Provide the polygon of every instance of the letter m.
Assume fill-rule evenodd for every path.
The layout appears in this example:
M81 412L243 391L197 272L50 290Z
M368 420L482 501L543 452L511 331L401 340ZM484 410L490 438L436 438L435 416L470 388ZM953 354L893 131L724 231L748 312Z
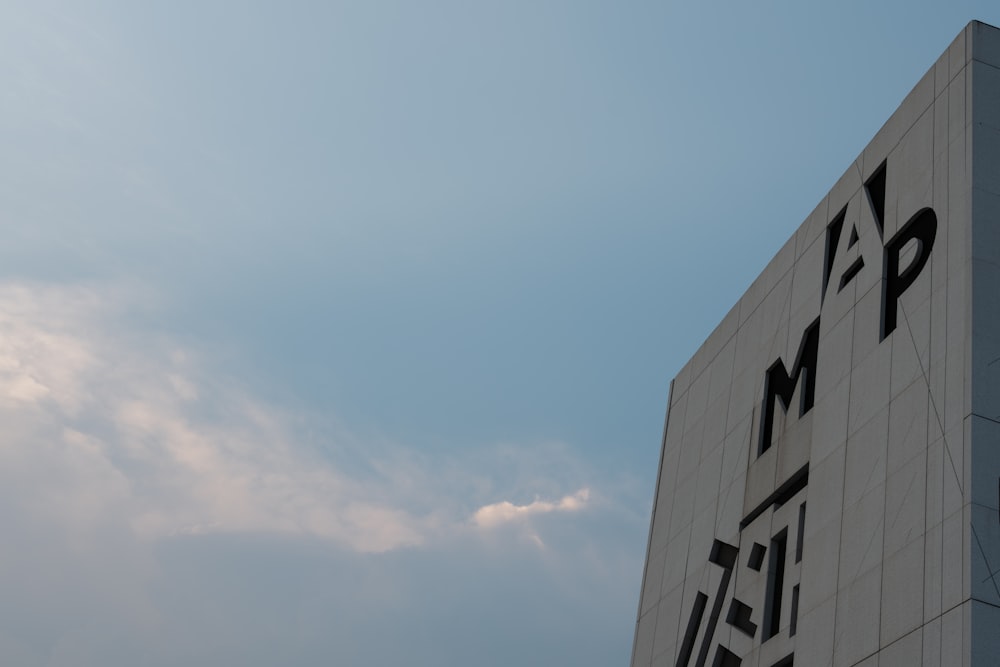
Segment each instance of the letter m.
M815 395L815 382L819 336L819 318L817 318L803 332L796 358L790 375L780 357L767 370L765 377L760 434L758 448L758 456L762 455L771 446L776 398L780 399L784 410L788 411L797 385L801 384L799 414L800 418L813 407Z

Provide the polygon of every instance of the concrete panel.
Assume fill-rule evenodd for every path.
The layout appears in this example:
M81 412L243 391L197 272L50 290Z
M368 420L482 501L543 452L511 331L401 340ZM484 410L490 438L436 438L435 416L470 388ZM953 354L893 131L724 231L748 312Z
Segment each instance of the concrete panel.
M683 583L687 567L691 528L688 524L674 539L670 541L666 547L661 584L661 591L670 591Z
M930 288L929 275L926 280L917 282L901 297L899 305L899 317L902 323L893 334L890 342L892 350L890 393L893 399L918 379L926 392L929 384L927 370L930 366L931 310L931 296L929 292L920 304L913 306L909 305L910 297L917 297L911 291L921 292L920 287Z
M971 36L971 40L969 58L1000 68L1000 29L974 20L966 30Z
M924 553L924 569L923 573L924 583L923 617L925 622L930 622L940 616L942 611L942 585L943 545L943 526L939 523L925 532Z
M867 656L874 654L879 648L880 602L882 570L880 566L871 569L855 580L837 596L837 601L833 666L838 667L846 667L855 665Z
M937 94L932 109L934 120L934 195L935 199L934 206L936 210L943 210L940 204L940 198L947 194L947 182L942 180L942 176L947 172L942 173L942 163L941 158L946 156L946 151L948 143L948 97L946 87L941 92Z
M926 384L921 380L916 380L893 401L889 409L887 474L898 470L916 456L923 455L927 451L928 397Z
M825 395L813 409L813 432L811 436L811 459L815 461L822 460L838 448L843 448L847 439L849 411L850 383L850 377L845 377L836 387Z
M699 513L708 506L716 503L721 486L720 481L722 469L722 461L724 449L721 442L712 451L706 454L699 465L695 492L696 496L695 505L695 512Z
M659 602L660 596L660 589L665 557L665 549L651 555L648 559L642 592L640 614L646 614L653 606Z
M946 334L947 344L945 370L945 387L943 408L944 426L946 431L958 426L968 413L966 397L966 350L971 337L967 298L971 296L967 283L968 260L971 252L969 244L968 224L971 206L967 197L948 199L948 223L945 229L948 271L946 309ZM967 169L964 135L949 145L949 179L952 189L965 187Z
M820 345L823 350L823 354L818 360L818 368L816 382L816 399L824 399L831 390L838 388L844 378L848 377L852 364L854 321L854 309L835 323L825 317L821 321Z
M943 503L944 457L944 442L942 437L928 446L926 459L927 471L925 493L925 526L929 528L940 525L944 518Z
M813 531L835 519L839 522L844 504L845 482L845 462L847 447L841 446L820 462L812 464L810 470L810 483L807 490L808 495L809 519L806 526L806 535L811 536ZM859 484L856 488L864 488L867 484ZM860 472L854 479L860 479ZM858 501L862 494L857 494Z
M802 587L799 602L801 613L807 613L827 600L835 596L838 590L839 558L839 550L841 527L840 517L836 517L808 533L803 554L802 579L809 585Z
M887 646L919 628L923 621L923 578L914 574L923 572L924 558L924 544L922 539L917 539L885 559L882 571L880 641L882 646ZM920 642L916 641L916 655L919 659ZM913 664L904 662L892 662L888 664Z
M895 112L885 123L863 152L864 164L868 165L880 162L899 141L905 133L933 102L935 94L935 69L933 65L906 97Z
M865 293L860 294L854 312L855 321L854 325L851 367L856 367L865 362L870 355L884 347L892 347L880 345L879 333L882 314L882 296L880 285L872 284ZM889 369L887 365L886 370L886 381L889 377Z
M971 381L973 389L972 412L992 420L1000 420L1000 267L991 261L974 259L972 265L974 286L973 295L976 305L972 315L973 323L971 373Z
M972 480L971 501L981 506L993 509L1000 507L1000 423L974 415L969 418L971 431Z
M941 652L942 647L941 640L941 620L939 617L927 622L922 628L922 664L927 667L943 665L941 661Z
M922 452L897 471L890 474L886 482L885 523L883 554L887 558L923 535L925 530L926 455Z
M894 171L897 198L889 200L896 204L890 208L888 200L886 206L885 240L892 238L900 227L908 221L913 214L925 207L933 205L932 196L932 176L934 136L934 120L933 107L929 107L906 133L898 146L890 154L889 160L894 165L899 165Z
M922 664L923 650L922 632L919 628L910 633L884 648L878 655L880 665L903 665L916 667Z
M676 645L672 644L653 658L651 665L651 667L674 667L675 653L677 648Z
M830 284L827 289L822 303L821 314L822 333L836 325L846 318L853 315L859 294L858 289L858 281L850 280L842 289L838 290L841 273L835 268L831 271ZM846 261L839 267L846 270L850 265ZM853 331L848 337L853 341ZM849 230L842 233L849 234Z
M1000 521L996 509L972 504L971 509L972 515L970 552L971 582L971 596L976 600L1000 607Z
M734 338L739 322L739 305L735 304L720 323L713 331L708 338L697 351L692 359L692 371L696 376L712 365L724 347Z
M732 383L727 422L727 434L747 419L752 417L762 387L764 368L763 363L758 361L757 365L739 372L735 375Z
M837 608L836 606L837 598L831 597L804 613L800 622L797 635L799 651L804 657L803 664L823 666L831 665L834 652L835 635L831 630L835 625Z
M778 252L767 265L764 270L752 284L740 301L740 327L748 319L750 314L763 303L765 299L774 289L780 281L784 280L790 283L791 273L795 258L795 241L793 236Z
M743 504L746 482L746 477L744 475L738 478L721 492L716 520L716 537L732 544L739 542L739 524L744 515Z
M825 238L821 235L797 258L793 269L792 292L790 305L792 314L804 311L806 320L801 326L792 326L792 331L799 331L814 318L819 311L821 304L822 272L816 270L816 266L822 266L825 259Z
M959 666L964 664L965 635L964 610L963 605L950 608L941 618L941 660L939 664L943 667L947 665Z
M852 201L847 220L852 224L857 224L859 239L854 247L863 260L865 264L852 280L855 284L855 295L856 301L875 287L881 289L882 272L881 268L883 251L883 233L879 229L872 206L867 195L863 190ZM887 191L884 204L884 223L888 224L890 216L895 217L895 196L890 197L889 184L894 183L900 170L896 167L887 176ZM849 256L851 249L847 249L837 254L844 257ZM848 243L850 239L850 230L845 223L848 234ZM891 238L886 234L885 239Z
M752 461L748 471L746 491L744 502L744 509L746 513L757 507L769 497L775 488L775 479L777 464L778 451L777 447L772 447L754 460L751 452Z
M942 564L942 608L946 610L954 607L961 603L966 597L963 585L963 563L967 551L964 539L964 525L963 512L960 510L946 517L943 523L942 545L943 549Z
M695 425L699 423L703 418L708 405L708 395L710 376L706 368L694 380L688 392L688 397L685 415L685 440Z
M695 476L701 459L702 451L702 443L704 431L704 419L700 418L692 423L687 423L688 428L682 438L682 442L679 448L680 452L677 473L677 479L681 481Z
M680 480L673 497L670 521L669 539L673 540L683 529L690 527L694 517L695 486L696 482L696 477L690 477Z
M704 562L706 554L710 553L715 533L715 521L717 509L714 501L710 506L701 511L695 518L692 525L688 554L686 575L691 576Z
M681 620L681 610L683 595L683 586L678 586L666 593L661 600L656 620L656 627L652 651L654 665L657 659L672 665L675 658L677 646L675 640L679 632Z
M785 432L775 445L778 452L775 481L778 485L791 478L795 472L808 465L810 459L811 439L814 415L812 411L797 420L786 419L792 423L786 426ZM798 403L794 400L793 405Z
M754 422L751 414L747 414L740 422L735 424L728 432L724 441L722 473L721 481L724 488L737 478L746 476L751 450L751 438Z
M789 341L788 324L791 312L791 293L792 273L790 269L778 282L772 290L766 297L759 308L761 320L761 327L760 331L763 337L764 344L758 347L759 351L763 353L766 360L773 360L779 357L788 358L790 363L797 351L798 341Z
M728 409L728 398L733 378L736 343L735 330L735 325L732 333L713 360L709 369L710 376L708 402L710 406L725 397L726 403L723 409L723 424L725 420L725 415ZM735 308L728 317L732 317L735 323L737 313Z
M974 47L971 42L975 39L975 22L970 22L956 37L949 46L947 53L949 60L951 75L953 79L967 64L971 57Z
M932 350L932 360L928 370L929 404L930 418L928 424L928 440L933 441L944 436L944 412L946 401L945 397L947 378L947 368L945 360L946 351L942 350L937 361L933 357L936 351ZM946 328L944 303L946 291L941 289L932 299L936 299L939 293L942 297L940 309L932 300L934 327L938 326L938 319L942 329ZM936 339L932 337L932 346L936 345ZM946 339L943 334L941 340Z
M677 649L676 645L672 645L661 653L653 656L653 661L649 667L674 667L674 658L672 656Z
M692 360L689 360L681 369L674 378L672 382L671 397L671 411L681 397L686 398L690 383L692 379L691 372L691 368Z
M846 207L851 200L858 196L863 183L862 174L864 169L861 158L852 163L833 186L827 196L829 202L828 209L831 219L836 212Z
M966 501L966 484L964 476L965 460L964 424L960 424L948 432L943 439L943 455L942 510L945 517L960 510Z
M795 234L796 246L795 262L802 261L803 256L815 243L819 242L821 247L824 242L827 225L830 221L828 209L828 197L824 197L804 221Z
M880 345L852 369L848 427L848 436L853 434L887 406L889 401L889 391L891 356L891 345Z
M995 264L1000 263L1000 225L996 224L1000 217L1000 195L984 190L974 188L972 194L972 203L973 217L977 222L972 229L972 259ZM984 292L990 285L981 285L977 279L974 283L977 296L981 295L989 298L989 294Z
M887 438L889 410L887 408L880 411L861 428L847 439L846 465L844 477L844 506L850 506L860 501L862 497L876 488L883 485L886 479Z
M843 589L850 585L870 569L878 566L882 558L884 520L885 486L883 484L876 487L854 504L845 507L841 534L839 587Z
M949 55L947 49L938 60L933 67L935 75L935 98L938 98L946 89L951 77L949 62Z
M979 602L971 602L971 664L976 667L996 665L997 656L1000 656L1000 632L996 632L1000 625L1000 608Z
M970 67L972 102L972 122L976 125L1000 129L1000 66L987 64L982 62L973 62Z
M708 406L704 420L704 430L702 436L702 460L713 454L716 449L720 449L727 433L726 422L729 400L729 396L724 393Z
M672 484L661 484L660 493L661 498L657 500L657 504L653 513L649 547L648 551L650 555L662 550L666 545L669 539L670 518L672 501L672 494L668 492L672 489Z
M1000 194L1000 128L983 124L975 126L973 130L976 149L973 154L973 171L972 186L977 189L995 194Z
M633 649L632 665L636 667L645 667L651 663L656 624L656 607L653 610L639 617Z
M686 392L679 396L674 393L672 395L672 403L668 413L666 421L667 427L664 442L664 451L667 452L678 448L683 438L684 428L684 419L686 411L687 398L688 394ZM676 380L673 384L675 391L677 386Z
M963 138L967 126L966 119L966 91L967 71L964 67L954 75L947 91L948 99L949 134L948 139L950 145Z

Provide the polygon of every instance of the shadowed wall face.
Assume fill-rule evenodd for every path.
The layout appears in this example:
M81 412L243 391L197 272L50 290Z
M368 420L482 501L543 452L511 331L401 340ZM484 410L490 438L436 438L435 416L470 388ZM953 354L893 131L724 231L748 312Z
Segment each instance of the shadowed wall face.
M1000 474L1000 300L1000 40L999 30L974 21L960 34L673 381L632 660L633 665L755 666L892 664L991 665L1000 660L1000 642L992 631L1000 621L1000 587L992 576L1000 567L998 488Z

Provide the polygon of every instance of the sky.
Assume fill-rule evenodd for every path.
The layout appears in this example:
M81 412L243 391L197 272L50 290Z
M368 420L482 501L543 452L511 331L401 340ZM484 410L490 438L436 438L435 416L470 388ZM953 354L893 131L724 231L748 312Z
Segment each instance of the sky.
M0 664L31 666L220 665L627 665L631 649L669 382L965 24L973 18L1000 26L995 2L733 2L369 0L365 2L10 2L0 4L0 223L0 519L7 532L0 560Z

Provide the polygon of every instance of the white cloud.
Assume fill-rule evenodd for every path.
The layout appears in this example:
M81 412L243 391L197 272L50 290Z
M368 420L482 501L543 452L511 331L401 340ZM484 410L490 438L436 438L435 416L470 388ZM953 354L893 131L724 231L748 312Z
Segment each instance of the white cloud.
M0 483L30 512L14 519L55 521L85 541L109 521L147 542L172 536L213 533L264 533L311 536L340 544L358 552L382 552L418 545L469 527L462 492L478 497L498 491L478 473L451 462L443 466L383 445L367 456L365 472L349 474L340 469L332 453L348 446L353 454L373 449L347 432L303 437L300 417L261 402L199 361L198 354L163 336L137 330L128 323L129 309L149 296L103 286L72 287L0 283L0 417L4 420L6 436L0 439ZM538 500L522 507L506 501L481 507L473 514L476 526L491 526L539 513L579 511L588 504L587 488L553 502ZM441 474L454 484L442 484Z
M508 501L504 501L480 507L473 515L474 523L482 527L490 527L518 520L536 514L556 512L573 512L581 510L587 506L590 494L589 489L583 488L573 494L568 495L557 501L536 500L526 505L516 505Z
M380 497L380 485L344 476L318 449L299 446L289 416L220 381L208 382L191 353L154 336L131 333L121 326L130 297L108 289L0 284L0 410L8 435L0 440L1 480L16 487L21 504L84 533L89 524L113 515L126 522L135 535L149 540L177 534L215 532L261 532L307 534L341 543L357 551L379 552L424 542L430 525L421 517Z

